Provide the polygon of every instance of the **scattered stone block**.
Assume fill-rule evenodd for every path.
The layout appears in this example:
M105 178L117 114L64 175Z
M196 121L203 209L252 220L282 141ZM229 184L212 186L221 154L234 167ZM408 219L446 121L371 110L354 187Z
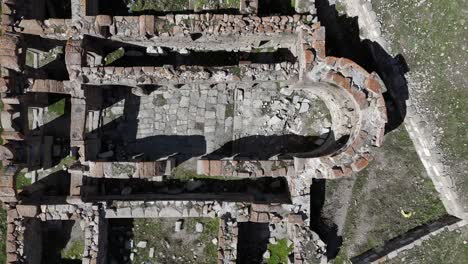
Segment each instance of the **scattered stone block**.
M195 230L198 234L199 233L203 232L204 228L202 223L196 223Z
M147 241L139 241L136 245L136 247L141 248L146 248L147 244Z
M183 220L179 220L175 222L175 227L174 231L176 232L180 232L182 230L183 226Z

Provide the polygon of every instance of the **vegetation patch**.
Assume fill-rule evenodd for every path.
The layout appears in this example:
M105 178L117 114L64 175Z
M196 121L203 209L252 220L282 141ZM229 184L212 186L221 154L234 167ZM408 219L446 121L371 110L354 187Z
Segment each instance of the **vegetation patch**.
M68 249L63 249L61 253L61 254L62 259L82 259L84 251L84 242L81 240L75 240L77 241L73 241L71 245Z
M60 116L64 114L65 113L66 99L67 98L64 98L56 102L51 105L48 106L48 111L57 115L58 116Z
M464 206L468 209L468 180L466 176L468 169L468 109L468 92L466 78L468 71L466 64L468 57L466 49L466 34L460 34L466 31L466 1L460 0L438 0L416 1L395 0L395 1L376 0L371 2L382 25L382 31L385 37L390 43L394 54L402 53L410 70L407 77L413 98L420 106L419 111L423 114L438 145L444 155L444 159L451 169L450 174L454 179L461 197L464 201Z
M269 264L287 264L288 262L288 257L291 253L293 250L293 245L288 246L288 240L286 239L279 239L276 244L268 244L268 249L270 252L270 257L267 262Z
M241 71L240 67L234 67L232 68L231 69L231 73L236 76L241 77L242 75L242 69Z
M133 12L153 11L157 12L176 11L181 11L188 10L189 6L189 0L128 0L128 6L130 11Z
M16 189L19 190L20 190L27 186L31 185L31 179L26 177L26 173L22 172L21 172L17 175L16 182Z
M125 49L122 47L110 53L104 58L105 64L107 66L120 59L125 56Z
M439 199L438 195L419 158L405 129L400 128L386 135L384 146L375 154L376 158L368 168L358 174L352 190L351 205L348 210L343 231L343 244L335 263L341 263L372 248L379 247L389 240L408 231L413 228L437 219L446 214L445 208ZM411 213L410 217L403 215L402 210L407 213Z
M181 167L176 167L171 174L173 178L180 180L204 179L217 180L240 180L242 179L237 177L219 176L211 176L203 174L198 174L195 170L183 168Z

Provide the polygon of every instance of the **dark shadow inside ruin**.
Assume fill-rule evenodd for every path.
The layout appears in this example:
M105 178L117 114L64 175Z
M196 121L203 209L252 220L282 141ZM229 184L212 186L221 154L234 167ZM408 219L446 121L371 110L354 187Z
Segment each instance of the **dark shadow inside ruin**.
M71 0L22 0L26 3L23 4L28 7L28 12L24 12L26 19L35 19L42 20L55 18L62 19L69 19L72 17L71 8Z
M63 170L59 170L43 178L28 186L24 187L22 191L19 195L23 203L31 203L33 204L39 201L47 203L47 201L52 201L56 203L60 201L65 201L65 197L69 195L70 185L70 174Z
M121 218L119 219L109 219L108 224L108 247L107 251L108 263L128 263L132 249L130 244L133 237L134 218Z
M409 69L402 55L400 54L394 57L386 52L378 43L367 39L363 40L360 39L358 22L357 17L350 18L345 15L339 15L334 5L330 5L329 0L315 0L319 20L326 29L327 56L332 56L349 58L370 72L374 71L377 72L385 84L387 92L383 93L387 109L388 121L386 125L386 131L387 133L395 129L401 125L406 115L406 101L409 97L407 83L404 75Z
M254 50L250 52L216 51L191 51L187 54L183 54L166 47L162 47L163 54L149 54L146 47L115 41L92 37L86 37L83 45L87 50L105 58L109 54L120 48L125 49L125 55L110 64L106 64L106 66L124 67L133 66L149 66L160 67L164 65L172 65L176 67L181 65L190 66L205 66L209 67L226 66L236 66L241 63L270 64L286 62L296 63L297 59L288 48L271 49L266 51L262 50Z
M77 236L81 239L79 232L82 230L73 230L74 224L75 226L75 221L70 221L50 220L41 223L42 225L42 242L43 247L42 256L42 263L55 264L78 264L82 262L81 259L68 259L64 256L63 252L72 236Z
M320 138L315 136L305 136L290 134L287 135L258 136L248 136L227 143L215 151L203 157L205 159L220 159L234 156L234 159L250 159L267 160L277 155L281 159L292 159L295 153L308 153L320 147L315 142Z
M263 263L263 254L267 249L268 241L270 236L269 225L268 223L241 222L240 222L238 225L239 230L237 250L237 263L248 264L254 264Z
M33 264L37 263L41 263L42 258L43 250L46 244L43 244L43 229L44 223L40 219L27 217L22 220L23 227L25 227L24 232L24 253L32 259L33 261L29 262Z
M86 15L91 16L101 15L126 16L153 15L160 16L168 14L192 14L197 12L200 13L227 14L239 14L239 9L237 6L234 8L227 8L216 4L207 9L199 10L194 10L193 3L191 7L188 0L167 0L159 1L162 3L152 4L150 0L145 6L136 4L134 9L131 12L127 6L128 0L87 0L87 6ZM144 3L144 1L139 0L140 3ZM215 3L215 1L211 1L211 3Z
M341 236L338 236L338 226L335 224L328 221L322 217L322 209L324 205L325 199L326 184L326 180L322 179L313 179L310 191L310 199L311 203L310 208L310 225L312 230L318 234L321 239L325 242L326 246L326 253L329 260L334 259L337 255L341 247L343 240Z
M20 60L24 66L24 74L26 78L62 80L69 80L68 72L66 67L64 53L65 41L44 38L34 35L23 34L23 42L26 43L28 48L23 50L23 52L20 56Z
M287 182L285 178L281 177L267 177L252 179L239 179L231 180L211 179L207 178L188 180L168 179L161 182L151 181L140 179L93 178L84 177L84 186L95 186L90 193L81 198L86 201L103 200L107 201L116 200L207 200L215 199L222 201L250 202L267 203L290 203L290 196Z
M295 1L289 0L259 0L258 3L259 7L258 12L258 14L262 16L265 15L290 15L295 13L295 9L293 5Z
M349 141L349 135L344 136L336 140L332 130L326 138L326 143L322 145L317 144L318 136L305 136L293 134L265 136L247 136L227 143L215 151L204 156L203 159L213 159L232 158L236 160L254 159L259 160L268 160L274 157L281 159L293 159L294 157L307 158L322 156L330 154L335 152L344 146Z
M69 95L49 93L28 93L20 97L21 105L28 106L21 109L21 122L23 126L21 130L24 134L26 139L27 149L27 157L22 158L28 165L30 169L40 168L47 169L60 163L61 160L69 154L70 138L71 104Z

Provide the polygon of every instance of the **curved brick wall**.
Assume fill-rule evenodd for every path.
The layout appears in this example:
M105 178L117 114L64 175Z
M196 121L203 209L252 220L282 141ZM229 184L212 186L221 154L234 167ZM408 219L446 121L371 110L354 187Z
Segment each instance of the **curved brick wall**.
M340 149L333 153L319 158L295 158L296 172L299 174L312 174L319 178L332 178L346 176L359 171L366 167L372 158L370 151L370 147L377 147L381 146L383 139L385 125L387 121L387 117L384 99L382 94L385 90L385 86L376 73L369 73L355 63L347 59L330 57L327 57L324 63L317 66L306 76L311 82L316 81L328 83L340 88L342 97L336 96L334 101L329 103L342 106L334 107L346 112L341 116L346 118L354 117L355 121L344 125L351 126L348 142ZM339 124L346 123L346 121L334 119L332 123Z

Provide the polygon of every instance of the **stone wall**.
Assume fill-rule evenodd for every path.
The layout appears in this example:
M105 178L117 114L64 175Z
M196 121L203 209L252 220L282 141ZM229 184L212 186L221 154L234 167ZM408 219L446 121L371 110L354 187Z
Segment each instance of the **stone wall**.
M400 236L390 240L385 245L380 248L370 250L362 254L351 259L352 263L381 263L387 260L397 257L400 252L413 248L415 246L419 246L424 241L446 230L450 230L451 231L459 227L466 225L466 221L457 218L452 216L445 216L435 221L418 227L417 227Z
M82 74L84 83L90 85L111 85L117 83L124 85L132 86L158 83L160 85L176 84L199 83L204 84L224 82L251 82L274 81L282 81L295 82L299 73L298 65L286 62L275 64L256 64L222 67L182 66L177 68L171 66L161 67L82 67Z

